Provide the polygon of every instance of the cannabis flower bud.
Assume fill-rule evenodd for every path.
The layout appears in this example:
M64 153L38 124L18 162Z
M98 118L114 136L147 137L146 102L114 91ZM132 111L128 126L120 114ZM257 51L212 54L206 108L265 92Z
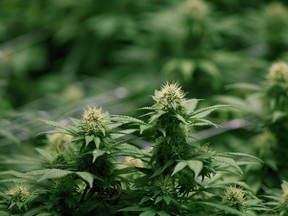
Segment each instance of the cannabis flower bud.
M140 159L129 157L125 157L124 162L123 164L128 167L142 167L144 166L142 161Z
M269 71L268 78L270 80L274 82L284 83L288 83L288 64L284 62L275 62L271 67Z
M280 200L280 204L286 207L288 207L288 183L285 181L284 180L281 186L283 193Z
M19 184L15 184L6 194L10 196L12 201L15 202L25 202L29 199L31 194L30 193L29 187L25 185Z
M88 109L84 111L83 117L82 117L81 121L82 125L81 125L83 130L85 131L85 134L95 134L101 131L103 134L107 127L106 127L109 120L108 119L108 115L102 112L102 110L94 107L88 107Z
M202 20L206 17L207 17L209 10L208 5L202 0L186 0L181 6L181 8L180 8L186 16L190 17L193 19L198 20Z
M69 143L70 142L71 142L73 137L72 136L67 134L55 133L56 134L52 134L48 135L48 145L51 149L56 150L60 149L61 150L65 148L65 144Z
M183 91L182 91L178 84L175 83L171 84L167 83L163 85L160 91L155 90L155 96L154 94L153 98L156 102L157 103L153 106L157 109L166 111L172 109L176 110L180 108L184 108L185 98L184 99L185 95Z
M230 186L225 190L223 198L223 202L227 205L234 208L239 209L244 205L245 198L244 197L244 193L241 189L236 187Z

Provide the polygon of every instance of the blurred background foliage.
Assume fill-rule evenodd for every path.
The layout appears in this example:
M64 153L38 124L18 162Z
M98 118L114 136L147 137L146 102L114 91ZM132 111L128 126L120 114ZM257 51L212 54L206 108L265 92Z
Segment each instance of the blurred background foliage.
M119 0L113 2L89 0L52 0L40 1L0 0L0 141L1 153L24 152L30 155L33 147L41 144L42 136L34 137L40 132L45 130L46 126L37 119L50 119L64 122L66 117L78 117L87 105L97 105L114 114L126 114L133 115L136 109L151 102L149 95L165 81L178 81L188 93L190 97L205 99L204 104L212 104L216 101L237 105L238 111L219 112L213 116L215 121L224 127L217 129L208 129L203 132L196 133L196 137L215 144L215 149L252 153L262 157L255 145L255 137L262 133L269 111L265 110L258 93L262 91L271 64L276 61L288 61L288 7L286 1L253 0L255 1L225 0L206 1L202 0L141 0L137 1ZM255 190L261 187L261 182L250 181L256 184ZM269 159L275 172L277 165ZM275 184L279 184L279 178Z

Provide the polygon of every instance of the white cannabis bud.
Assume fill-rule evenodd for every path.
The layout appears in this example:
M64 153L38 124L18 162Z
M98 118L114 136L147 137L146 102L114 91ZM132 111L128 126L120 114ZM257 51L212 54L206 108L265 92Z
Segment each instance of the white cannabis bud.
M25 202L29 199L31 194L28 186L27 185L19 184L15 184L6 194L10 196L12 201L15 202Z
M286 207L288 207L288 183L285 181L284 180L281 186L283 193L280 200L280 204Z
M125 157L124 160L123 165L124 165L128 167L144 167L142 160L135 158L129 157Z
M268 77L268 78L270 81L282 83L287 83L288 85L288 64L284 62L277 62L271 65L269 72Z
M65 145L70 142L71 142L73 138L72 136L67 134L55 133L56 134L52 134L48 135L48 147L54 150L61 150L65 149Z
M102 112L102 110L94 107L88 107L88 109L84 111L83 118L82 116L81 122L82 128L85 132L87 134L95 134L99 132L103 132L102 133L106 130L109 119L107 114Z
M184 15L188 16L186 17L190 17L193 19L197 20L201 20L207 17L209 10L208 5L202 0L186 0L181 6L181 11L183 11Z
M185 102L185 95L183 91L181 89L178 84L174 83L170 84L169 83L165 83L159 91L156 90L154 95L153 98L156 102L156 104L154 105L156 109L166 111L172 109L176 110L180 108L184 108Z
M233 208L239 209L244 205L245 199L244 193L241 189L236 187L230 186L225 191L223 197L223 202L230 207L235 207Z

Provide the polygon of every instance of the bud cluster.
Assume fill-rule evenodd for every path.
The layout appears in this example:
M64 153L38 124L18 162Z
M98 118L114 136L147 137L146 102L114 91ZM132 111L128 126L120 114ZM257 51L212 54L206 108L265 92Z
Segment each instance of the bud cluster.
M11 198L13 202L25 202L29 199L31 194L30 193L29 187L25 185L19 184L17 184L13 186L7 193Z
M102 110L94 107L93 108L89 107L88 108L84 113L81 122L81 126L82 128L85 132L85 134L90 134L88 135L99 133L97 132L102 132L106 130L108 121L108 115L102 112Z

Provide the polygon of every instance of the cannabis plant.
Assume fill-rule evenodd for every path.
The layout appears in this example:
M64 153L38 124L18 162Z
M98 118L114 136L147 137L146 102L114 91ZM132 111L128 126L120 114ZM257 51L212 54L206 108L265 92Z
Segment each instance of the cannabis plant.
M239 153L216 153L209 144L202 144L196 140L187 139L193 137L192 128L203 126L218 126L206 118L208 114L219 109L230 108L226 105L217 105L196 110L199 99L187 99L179 85L175 83L165 83L160 90L156 90L153 98L155 102L152 106L141 108L149 111L142 116L143 120L129 116L117 115L110 115L99 108L89 106L85 111L81 119L70 119L64 124L46 120L43 121L57 129L47 132L46 146L35 150L40 154L31 169L27 168L24 172L10 170L1 172L1 199L0 210L3 215L92 215L158 215L162 216L171 215L223 215L227 214L246 215L254 215L258 211L264 210L261 200L256 197L245 183L238 180L243 173L240 166L255 163L256 157ZM152 151L135 147L135 140L141 141L152 147ZM237 163L236 157L240 159Z

